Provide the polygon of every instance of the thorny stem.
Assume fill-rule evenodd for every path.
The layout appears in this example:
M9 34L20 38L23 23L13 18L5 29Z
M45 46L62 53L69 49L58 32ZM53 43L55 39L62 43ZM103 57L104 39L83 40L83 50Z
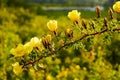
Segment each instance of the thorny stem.
M106 29L99 32L92 33L90 34L86 34L84 35L80 38L72 42L66 44L60 47L55 51L54 50L54 53L59 51L65 47L76 43L86 38L86 37L93 36L104 33L108 31L111 31L111 32L114 31L112 32L119 31L120 31L120 28L116 28L112 30L112 31L107 29L106 27ZM37 63L38 62L42 59L46 57L48 57L55 54L52 54L53 52L52 50L50 54L40 56L38 60L37 58L37 60L25 63L22 68L24 68L28 65Z
M34 61L26 62L23 66L22 68L24 68L28 65L37 63L42 59L46 57L48 57L56 53L55 52L55 51L50 49L50 48L47 49L51 52L50 53L46 55L42 55L39 57L40 58Z
M102 30L102 31L89 34L86 34L82 36L82 37L78 39L73 42L68 43L64 45L59 48L58 47L58 51L59 51L63 48L70 45L74 44L80 41L89 36L91 36L95 35L93 36L104 33L108 31L112 31L110 30L106 29L104 30ZM116 31L120 31L120 28L117 28L112 30L113 31L115 32Z
M40 58L34 61L31 61L24 64L22 68L24 68L28 65L37 63L38 62L42 59L46 57L48 57L54 54L46 54L48 55L43 55L39 57Z

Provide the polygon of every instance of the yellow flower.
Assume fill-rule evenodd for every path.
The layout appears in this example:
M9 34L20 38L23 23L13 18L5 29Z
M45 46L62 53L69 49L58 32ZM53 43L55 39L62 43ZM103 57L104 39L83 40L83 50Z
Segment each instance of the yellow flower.
M78 22L80 17L81 13L76 10L72 10L72 11L68 13L68 18L74 22Z
M26 51L27 56L30 52L31 54L31 50L32 52L33 48L36 48L40 51L42 51L42 46L41 39L37 38L38 37L35 37L31 38L30 42L27 42L24 46L24 47Z
M31 46L35 47L39 47L40 45L40 39L36 38L38 37L33 37L30 41Z
M11 49L10 52L11 53L16 57L20 57L25 55L26 53L24 46L25 45L20 44L15 48Z
M116 12L120 14L120 1L117 1L113 6L113 10Z
M33 45L29 42L27 42L24 46L27 56L30 52L31 54L31 52L33 49Z
M47 22L47 26L50 31L55 32L56 32L57 28L57 21L55 20L49 20L51 21Z
M17 62L13 64L13 71L16 75L20 74L23 70L21 65L19 65L19 62Z

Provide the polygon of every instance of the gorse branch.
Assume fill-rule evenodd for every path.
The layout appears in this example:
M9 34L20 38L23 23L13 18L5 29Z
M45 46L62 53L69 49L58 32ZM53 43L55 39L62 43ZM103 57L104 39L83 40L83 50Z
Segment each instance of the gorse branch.
M116 28L112 30L108 30L107 28L103 30L102 31L89 34L86 34L84 35L80 38L72 42L65 44L57 49L57 50L54 51L54 53L59 51L63 49L63 48L67 46L72 45L79 42L87 37L89 37L102 34L103 33L104 33L109 31L114 32L118 31L116 32L120 31L120 28ZM36 61L29 62L24 64L23 68L28 65L33 64L40 61L42 59L46 57L48 57L54 55L52 51L50 52L52 53L48 53L50 54L40 56L39 59L35 60Z
M74 44L80 41L89 36L91 36L95 35L93 36L104 33L108 31L114 31L112 32L119 31L120 31L120 28L115 28L117 29L110 30L106 29L99 32L92 33L90 34L86 34L82 36L82 37L78 39L73 42L68 43L64 45L59 48L58 47L58 51L62 49L67 46Z
M21 67L24 68L29 65L37 63L42 59L46 57L48 57L54 54L46 54L48 55L43 55L39 57L40 58L34 61L27 62Z

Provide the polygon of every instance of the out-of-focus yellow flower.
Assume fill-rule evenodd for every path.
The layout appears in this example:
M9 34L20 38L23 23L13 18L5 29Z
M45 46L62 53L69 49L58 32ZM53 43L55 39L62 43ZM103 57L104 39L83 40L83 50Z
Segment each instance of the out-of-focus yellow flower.
M13 72L17 75L19 75L23 70L21 64L20 66L18 62L17 62L13 64Z
M76 10L72 10L72 11L68 13L68 18L74 22L77 22L78 23L81 13Z
M79 79L75 77L74 80L79 80Z
M11 53L16 57L20 57L25 55L26 53L24 46L25 45L19 44L16 48L12 48L10 51L10 53Z
M77 65L74 67L78 70L81 68L79 67L81 66Z
M49 20L51 21L47 22L47 26L50 31L55 32L56 32L57 28L57 21L55 20Z
M35 75L35 71L32 67L30 70L29 68L29 74L34 77Z
M46 80L53 80L55 79L51 76L53 75L48 74L46 78Z
M65 79L68 75L70 70L67 68L62 70L61 70L56 77L58 78L56 79L59 79L63 77L65 77Z
M113 6L113 10L116 12L120 14L120 1L117 1Z
M69 63L67 64L71 63L71 61L70 57L66 57L65 59L65 63Z
M85 67L83 67L83 70L86 71L88 69Z
M57 58L56 58L54 62L56 64L60 64L61 62L61 60Z

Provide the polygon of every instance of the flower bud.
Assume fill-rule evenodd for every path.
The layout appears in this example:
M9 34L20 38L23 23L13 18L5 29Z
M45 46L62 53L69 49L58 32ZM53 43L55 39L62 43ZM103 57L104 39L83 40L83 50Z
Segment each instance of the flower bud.
M72 10L72 11L68 13L68 18L74 22L76 22L78 25L78 23L81 13L76 10Z
M120 14L120 1L117 1L113 6L113 10L116 12Z
M48 45L47 47L47 43L45 37L43 37L42 40L43 45L47 50Z
M46 38L47 43L50 43L51 41L51 35L47 35Z
M62 39L59 41L61 46L64 46L65 45L65 41Z
M108 27L108 21L106 17L104 19L104 26Z
M86 30L87 28L87 24L85 19L82 19L82 25Z
M47 49L50 47L51 43L51 35L47 35L47 36L42 38L42 42L44 47Z
M109 14L111 19L113 19L113 12L111 8L110 7L108 12Z
M92 28L95 29L95 23L92 19L91 24Z
M98 6L96 6L96 10L97 16L99 19L101 15L100 7Z
M72 38L73 36L73 30L69 28L67 29L66 29L65 33L67 37L68 37Z

